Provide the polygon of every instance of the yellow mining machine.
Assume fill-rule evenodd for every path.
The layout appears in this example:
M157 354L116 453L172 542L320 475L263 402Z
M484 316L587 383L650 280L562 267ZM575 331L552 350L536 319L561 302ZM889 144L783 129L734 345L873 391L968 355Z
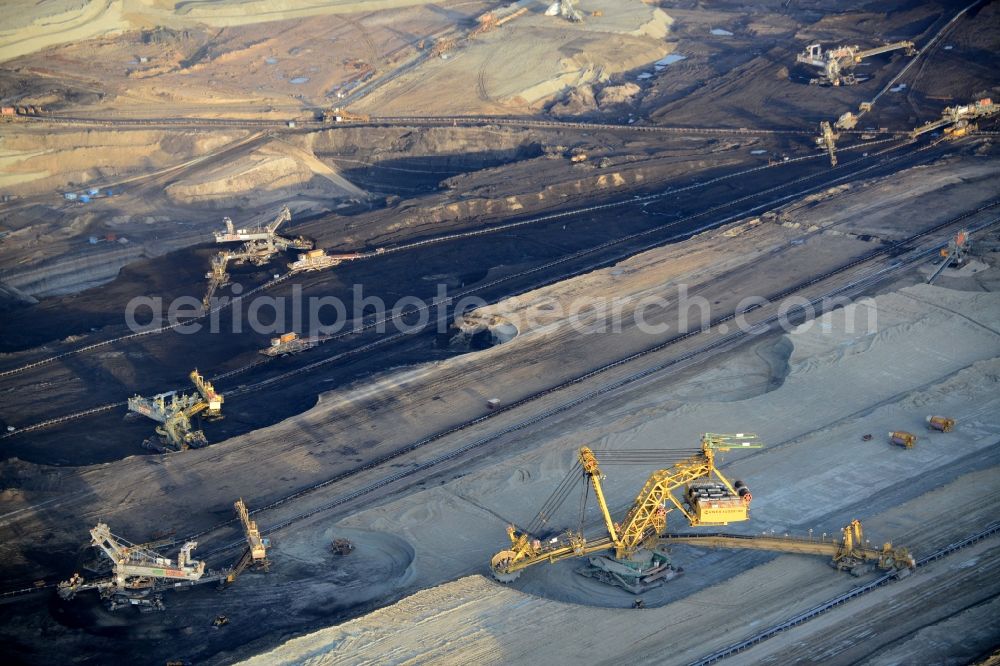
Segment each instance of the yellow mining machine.
M316 271L325 269L336 266L345 261L350 261L362 258L369 255L361 253L345 253L333 255L329 255L322 249L316 249L304 253L300 253L295 261L288 264L289 270L294 273Z
M944 135L949 138L960 138L979 128L974 121L992 116L1000 112L1000 104L996 103L990 98L981 98L969 104L945 108L938 120L927 123L911 131L911 137L915 138L923 134L943 128Z
M917 436L911 433L904 431L893 431L888 433L889 442L892 444L903 448L910 449L914 447L917 441Z
M477 17L477 27L470 33L469 37L473 37L494 30L515 19L528 13L528 7L521 7L507 13L502 13L502 11L493 11L487 12Z
M222 418L221 409L224 399L205 378L194 369L189 376L196 389L195 394L182 394L172 391L147 398L137 395L129 398L127 402L129 411L145 416L159 423L155 430L159 439L147 439L143 445L160 453L198 448L207 445L207 440L202 430L194 428L191 418L204 412L205 416L215 419Z
M750 490L741 480L731 484L716 468L716 452L740 448L759 448L754 435L704 435L701 450L689 455L676 451L602 452L600 465L659 462L672 453L683 455L670 467L653 472L620 523L614 521L607 507L602 484L604 477L594 452L584 446L579 452L579 460L524 531L510 525L507 530L511 545L491 558L492 575L501 582L512 582L529 566L608 551L614 552L593 557L578 573L639 594L675 577L678 572L672 568L667 550L672 543L735 549L750 549L829 556L833 567L861 576L874 565L904 575L916 565L908 550L885 542L882 548L872 548L864 538L861 523L856 520L842 530L841 539L784 537L713 533L665 534L667 512L677 509L691 526L723 525L749 520ZM589 540L582 534L583 508L578 530L556 535L545 533L546 525L581 475L594 489L608 535ZM680 500L672 492L683 486L685 490Z
M195 369L188 376L196 388L205 406L200 411L205 411L205 415L211 418L221 418L221 407L224 401L224 397L216 391L213 385L208 381Z
M830 158L831 166L837 166L836 147L836 141L840 135L834 132L829 122L823 120L820 124L820 135L816 140L817 146L826 150Z
M614 553L589 558L589 564L577 572L639 594L677 576L664 550L656 545L666 528L666 514L677 509L692 526L724 525L748 519L751 494L743 482L730 483L715 466L716 452L739 448L760 448L755 435L738 433L733 435L707 434L703 436L701 450L602 452L603 464L631 464L662 461L674 456L673 466L653 472L622 519L616 523L607 507L602 484L603 475L594 452L585 446L579 450L578 461L526 529L521 531L511 524L507 530L511 545L491 558L493 576L502 583L517 579L523 569L542 562L552 562L609 551ZM542 534L547 523L579 479L584 480L584 502L591 485L608 534L595 539L587 539L582 532L583 509L579 529L552 537ZM673 491L686 486L682 500L676 497Z
M247 545L237 562L226 576L224 583L226 585L233 584L243 571L250 567L260 568L267 572L270 565L267 555L267 550L269 543L267 538L262 537L255 521L250 518L248 508L241 497L234 505L235 510L242 526Z
M949 433L953 431L956 424L956 420L948 417L930 415L926 417L927 429L938 432Z
M219 252L211 258L210 271L205 276L209 282L206 292L202 302L203 308L207 311L210 307L212 299L216 291L220 288L228 284L230 280L230 276L227 270L228 263L235 255L227 251Z
M857 46L841 46L824 51L820 44L812 44L796 57L796 62L808 65L822 70L819 76L810 80L810 84L839 86L856 84L860 81L851 70L865 59L877 55L898 50L905 50L906 55L913 57L917 52L912 41L900 41L869 49L862 49Z

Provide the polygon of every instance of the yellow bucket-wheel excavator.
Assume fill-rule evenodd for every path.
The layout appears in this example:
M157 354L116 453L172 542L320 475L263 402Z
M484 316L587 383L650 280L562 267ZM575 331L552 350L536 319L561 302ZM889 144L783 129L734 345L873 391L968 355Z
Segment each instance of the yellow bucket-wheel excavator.
M869 547L858 520L844 528L840 539L711 534L665 535L667 513L677 509L691 526L720 526L748 520L752 495L743 481L730 482L716 467L716 452L760 447L755 434L704 434L700 450L602 451L600 464L593 450L583 446L578 452L578 460L525 530L510 524L507 530L511 545L491 558L491 572L499 582L513 582L527 567L544 562L554 563L569 558L589 556L588 563L576 572L639 594L675 577L678 573L671 565L667 549L670 544L684 543L698 546L764 550L829 556L834 567L859 575L870 570L872 565L906 574L915 564L907 549L885 544L881 549ZM653 472L620 522L613 519L605 499L601 465L662 463L672 457L670 466ZM581 478L585 483L578 530L554 534L547 524ZM607 533L597 538L586 538L582 532L586 498L592 486ZM683 487L684 491L679 499L673 492Z
M755 436L740 433L732 435L705 434L700 450L602 452L602 464L638 464L662 461L673 455L673 466L653 472L622 520L615 522L607 506L602 485L603 475L594 452L585 446L580 449L578 462L524 531L509 525L510 547L496 554L491 561L493 576L505 583L517 578L523 569L541 562L551 562L608 551L614 553L590 558L589 565L579 572L636 593L658 586L676 575L665 552L657 544L658 537L666 530L666 512L676 509L693 525L723 525L748 519L751 493L743 482L730 483L715 466L715 452L738 448L760 448ZM586 480L585 494L592 485L608 534L597 539L587 539L580 530L545 539L541 537L548 521L569 494L576 480ZM684 497L680 500L672 493L686 485Z

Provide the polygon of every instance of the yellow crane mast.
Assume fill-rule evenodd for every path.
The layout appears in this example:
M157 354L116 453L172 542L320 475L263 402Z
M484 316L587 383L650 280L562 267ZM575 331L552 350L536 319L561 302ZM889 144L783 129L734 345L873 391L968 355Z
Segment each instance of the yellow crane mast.
M507 530L511 543L509 548L499 552L490 561L494 577L505 583L517 578L523 569L542 562L551 562L613 550L613 557L591 557L589 566L579 572L637 593L658 585L675 575L665 554L655 548L658 537L666 530L666 514L673 509L679 510L691 525L723 525L748 519L751 495L742 482L732 485L715 466L715 453L733 448L760 448L755 435L723 435L710 433L703 436L701 450L684 456L670 467L653 471L622 520L615 523L607 506L602 483L603 474L593 451L585 446L578 451L578 463L542 509L526 530L520 531L512 524ZM607 532L605 536L588 540L579 529L545 541L531 534L541 529L568 494L566 489L581 469L588 488L592 486ZM644 456L663 459L669 452L640 452L638 460ZM683 486L688 486L683 500L676 498L673 491ZM607 459L627 462L613 452L606 452Z
M205 404L204 410L207 416L221 418L221 409L224 399L222 395L217 392L212 384L208 381L196 369L191 372L189 376Z
M227 270L228 262L235 256L231 253L226 251L220 251L210 259L210 271L205 276L209 282L206 292L202 302L203 308L206 311L210 308L212 299L218 289L228 284L230 280L230 276Z

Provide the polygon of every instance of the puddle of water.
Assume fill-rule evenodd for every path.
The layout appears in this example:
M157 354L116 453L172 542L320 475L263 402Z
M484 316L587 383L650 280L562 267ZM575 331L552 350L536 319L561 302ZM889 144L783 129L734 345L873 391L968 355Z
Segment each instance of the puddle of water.
M761 149L756 149L758 150L752 150L751 149L750 154L755 155L762 155L767 153L769 151Z
M641 80L646 79L652 78L653 74L648 72L644 72L639 74L636 78Z
M733 34L732 32L722 29L714 28L710 30L711 35L722 36L732 36Z
M655 62L655 66L663 67L686 59L686 56L681 55L677 54L670 54L659 60Z
M292 84L303 84L309 81L309 77L305 77L301 76L300 77L296 77L290 80L291 85Z
M270 65L276 64L278 63L278 59L273 57L270 57L266 58L265 62Z
M892 88L890 88L890 92L900 92L906 89L908 85L904 84L900 84Z

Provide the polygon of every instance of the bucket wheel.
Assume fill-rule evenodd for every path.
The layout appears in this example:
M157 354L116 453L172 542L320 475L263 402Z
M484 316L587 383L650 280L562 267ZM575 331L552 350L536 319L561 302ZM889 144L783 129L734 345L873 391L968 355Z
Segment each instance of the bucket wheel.
M516 552L509 550L498 552L491 560L491 571L494 578L498 581L504 583L510 583L517 579L520 575L520 571L509 572L507 569L514 560L516 556Z

